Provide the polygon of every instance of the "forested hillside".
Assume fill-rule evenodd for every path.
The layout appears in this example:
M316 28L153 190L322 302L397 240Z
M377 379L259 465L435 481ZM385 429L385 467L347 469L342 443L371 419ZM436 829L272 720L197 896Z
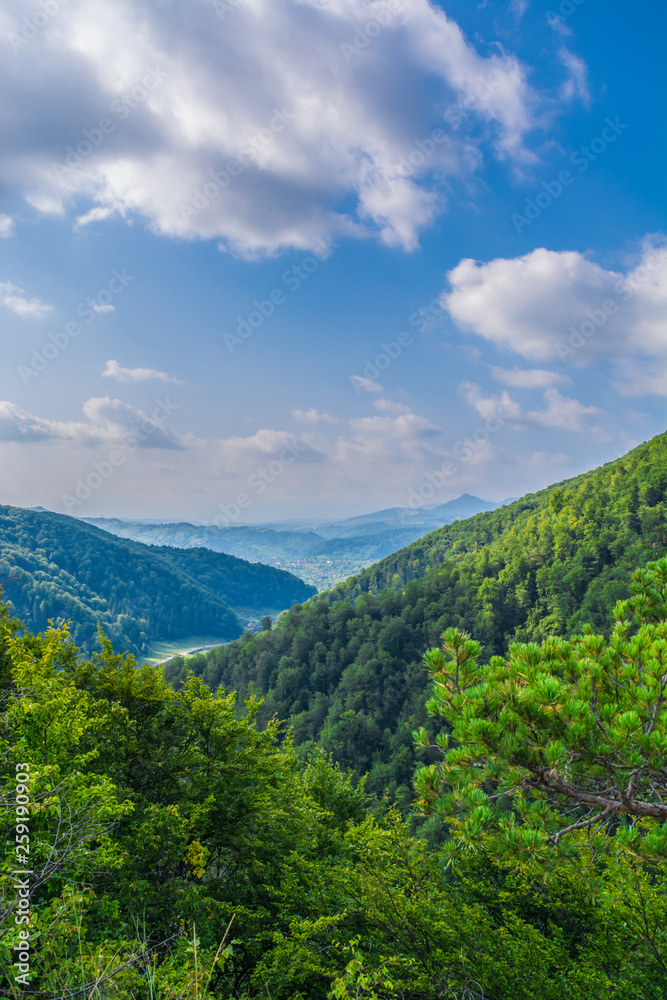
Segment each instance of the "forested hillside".
M424 650L438 643L442 630L454 625L476 635L486 656L505 652L511 640L540 641L550 635L570 635L587 622L599 629L608 627L608 610L616 600L628 596L631 569L667 553L667 436L662 434L616 461L503 507L437 530L328 593L292 609L272 631L192 658L187 664L212 687L238 692L240 700L252 691L266 698L259 717L289 719L298 743L316 740L350 771L370 772L369 789L379 794L388 789L401 803L408 803L414 762L411 731L426 721L424 698L427 680L421 661ZM167 676L175 683L185 675L185 664L179 657L168 665Z
M139 653L149 641L175 639L196 634L209 634L232 640L242 632L233 607L279 610L311 596L315 590L287 572L202 549L183 550L148 546L115 537L81 521L61 515L0 506L0 583L15 612L33 629L44 629L50 620L71 620L74 640L89 651L95 644L98 624L120 647Z
M667 560L635 575L633 599L619 609L611 640L593 635L514 648L510 657L483 664L477 643L448 632L443 650L427 657L438 689L428 708L454 725L455 745L442 741L433 764L415 775L421 803L444 834L441 848L412 837L396 813L376 804L318 749L305 756L281 737L277 720L258 727L252 702L240 717L232 695L218 697L193 676L174 694L159 669L113 653L109 642L89 661L61 629L34 637L0 608L0 833L0 992L9 997L169 1000L611 1000L664 1000L667 989L667 840L665 795ZM576 803L582 788L599 808ZM27 895L31 925L22 925ZM516 773L532 782L527 796ZM505 794L489 796L491 782Z

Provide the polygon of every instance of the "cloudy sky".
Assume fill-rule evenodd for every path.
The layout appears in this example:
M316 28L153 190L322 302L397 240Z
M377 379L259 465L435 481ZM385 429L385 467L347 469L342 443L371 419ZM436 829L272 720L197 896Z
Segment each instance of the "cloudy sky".
M484 0L111 0L5 0L0 17L3 158L0 167L0 458L2 503L42 506L81 515L186 518L220 523L355 514L384 506L445 502L465 491L493 500L522 494L608 461L664 429L667 278L661 71L662 7L595 0Z

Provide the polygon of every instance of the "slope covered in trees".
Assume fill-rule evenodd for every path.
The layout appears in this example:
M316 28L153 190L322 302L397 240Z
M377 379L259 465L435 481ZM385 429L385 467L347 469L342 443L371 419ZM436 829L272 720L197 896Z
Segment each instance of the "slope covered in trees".
M92 660L84 660L63 629L34 637L0 611L0 989L13 998L121 997L130 1000L435 1000L663 1000L667 990L667 881L663 753L667 727L666 684L667 565L667 561L636 577L634 599L618 611L615 635L514 647L508 659L477 666L478 646L449 634L442 656L428 657L441 693L429 707L457 724L457 745L417 776L422 799L450 829L440 850L411 837L396 814L369 808L368 796L319 750L304 757L280 737L278 723L257 727L253 703L240 718L232 696L217 696L192 676L177 694L170 690L160 670L114 654L108 641ZM616 808L587 825L587 805L575 806L560 785L522 795L536 772L563 777L568 753L576 755L571 787L611 797ZM532 736L528 756L519 754L527 714ZM489 796L489 777L506 793L501 804ZM461 720L461 699L475 704L469 720ZM528 674L530 698L522 699L521 676ZM492 730L489 744L479 738L482 723ZM554 653L569 669L554 669ZM28 906L30 933L21 921ZM592 720L599 709L603 731Z
M242 633L233 607L279 610L311 596L315 590L287 572L202 549L183 550L149 546L115 537L71 517L4 506L0 510L0 579L6 597L31 628L44 629L50 619L71 620L74 640L90 651L96 640L96 626L101 625L113 641L134 652L140 652L150 640L168 640L200 633L233 639Z
M409 801L413 766L412 730L426 722L423 697L428 680L421 661L424 650L437 644L444 629L454 625L475 635L485 656L504 653L512 641L540 641L550 635L568 636L588 622L600 630L608 626L608 608L628 594L631 569L667 552L667 436L661 435L601 468L523 498L507 506L439 529L302 607L294 607L271 632L193 657L187 664L213 688L237 691L242 700L250 691L266 698L259 717L289 719L297 742L317 741L350 771L370 772L369 789L379 794L387 790L403 803ZM186 671L182 658L169 663L166 675L176 684Z

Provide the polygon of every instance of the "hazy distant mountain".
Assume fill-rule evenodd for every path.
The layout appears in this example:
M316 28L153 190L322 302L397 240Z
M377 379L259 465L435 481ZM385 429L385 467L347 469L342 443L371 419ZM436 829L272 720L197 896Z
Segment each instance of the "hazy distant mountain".
M434 507L394 507L318 526L313 529L326 538L362 536L372 535L394 529L399 525L414 531L422 529L414 538L420 537L425 533L457 520L495 509L510 501L497 504L468 494L464 494L458 498Z
M465 519L477 514L494 510L501 506L505 505L510 501L505 501L501 504L489 502L468 494L463 494L458 498L428 510L428 514L441 520L445 523L451 523L455 520Z
M203 547L253 562L260 562L289 571L320 590L325 589L452 521L495 509L499 505L465 494L460 497L431 509L422 508L394 507L332 522L302 521L295 519L284 522L224 527L192 524L188 522L166 523L142 519L134 521L110 518L86 518L82 519L115 535L147 544L183 548Z

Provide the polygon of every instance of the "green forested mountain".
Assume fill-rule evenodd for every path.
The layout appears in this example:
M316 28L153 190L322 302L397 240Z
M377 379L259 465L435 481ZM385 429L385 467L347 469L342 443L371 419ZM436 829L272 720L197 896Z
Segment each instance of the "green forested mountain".
M67 516L4 506L0 507L0 582L6 599L32 629L45 629L49 619L71 620L74 640L89 650L96 642L96 628L100 624L116 644L137 653L151 640L166 640L198 634L209 634L233 640L241 631L234 607L279 610L313 595L315 589L284 571L202 549L183 550L149 546L115 537L97 528Z
M514 646L510 656L482 664L479 645L449 630L443 649L428 655L438 690L428 709L456 726L454 746L441 739L435 764L416 773L420 800L445 833L441 848L411 836L396 812L376 804L319 750L299 754L275 721L258 727L252 701L239 716L232 696L217 695L192 675L178 693L169 688L160 669L117 655L105 639L100 652L87 661L61 628L35 637L0 609L0 992L7 997L174 1000L663 1000L667 992L667 816L664 747L667 736L667 559L635 575L633 598L617 609L614 634ZM582 788L597 808L576 803ZM516 771L533 781L525 795ZM504 791L503 801L489 795L492 783Z
M587 622L600 629L608 627L608 608L628 594L631 570L667 552L667 436L662 434L616 461L503 507L439 529L306 605L293 607L272 631L192 658L187 664L214 689L220 685L243 698L252 692L265 697L259 718L289 718L297 742L317 741L348 769L370 773L369 788L378 794L388 790L401 802L408 803L413 767L412 730L426 721L424 702L427 679L422 663L423 651L437 643L444 629L454 625L471 633L482 643L484 656L503 653L512 640L539 641L550 635L570 635ZM185 662L178 657L168 665L167 676L177 683L185 674Z

